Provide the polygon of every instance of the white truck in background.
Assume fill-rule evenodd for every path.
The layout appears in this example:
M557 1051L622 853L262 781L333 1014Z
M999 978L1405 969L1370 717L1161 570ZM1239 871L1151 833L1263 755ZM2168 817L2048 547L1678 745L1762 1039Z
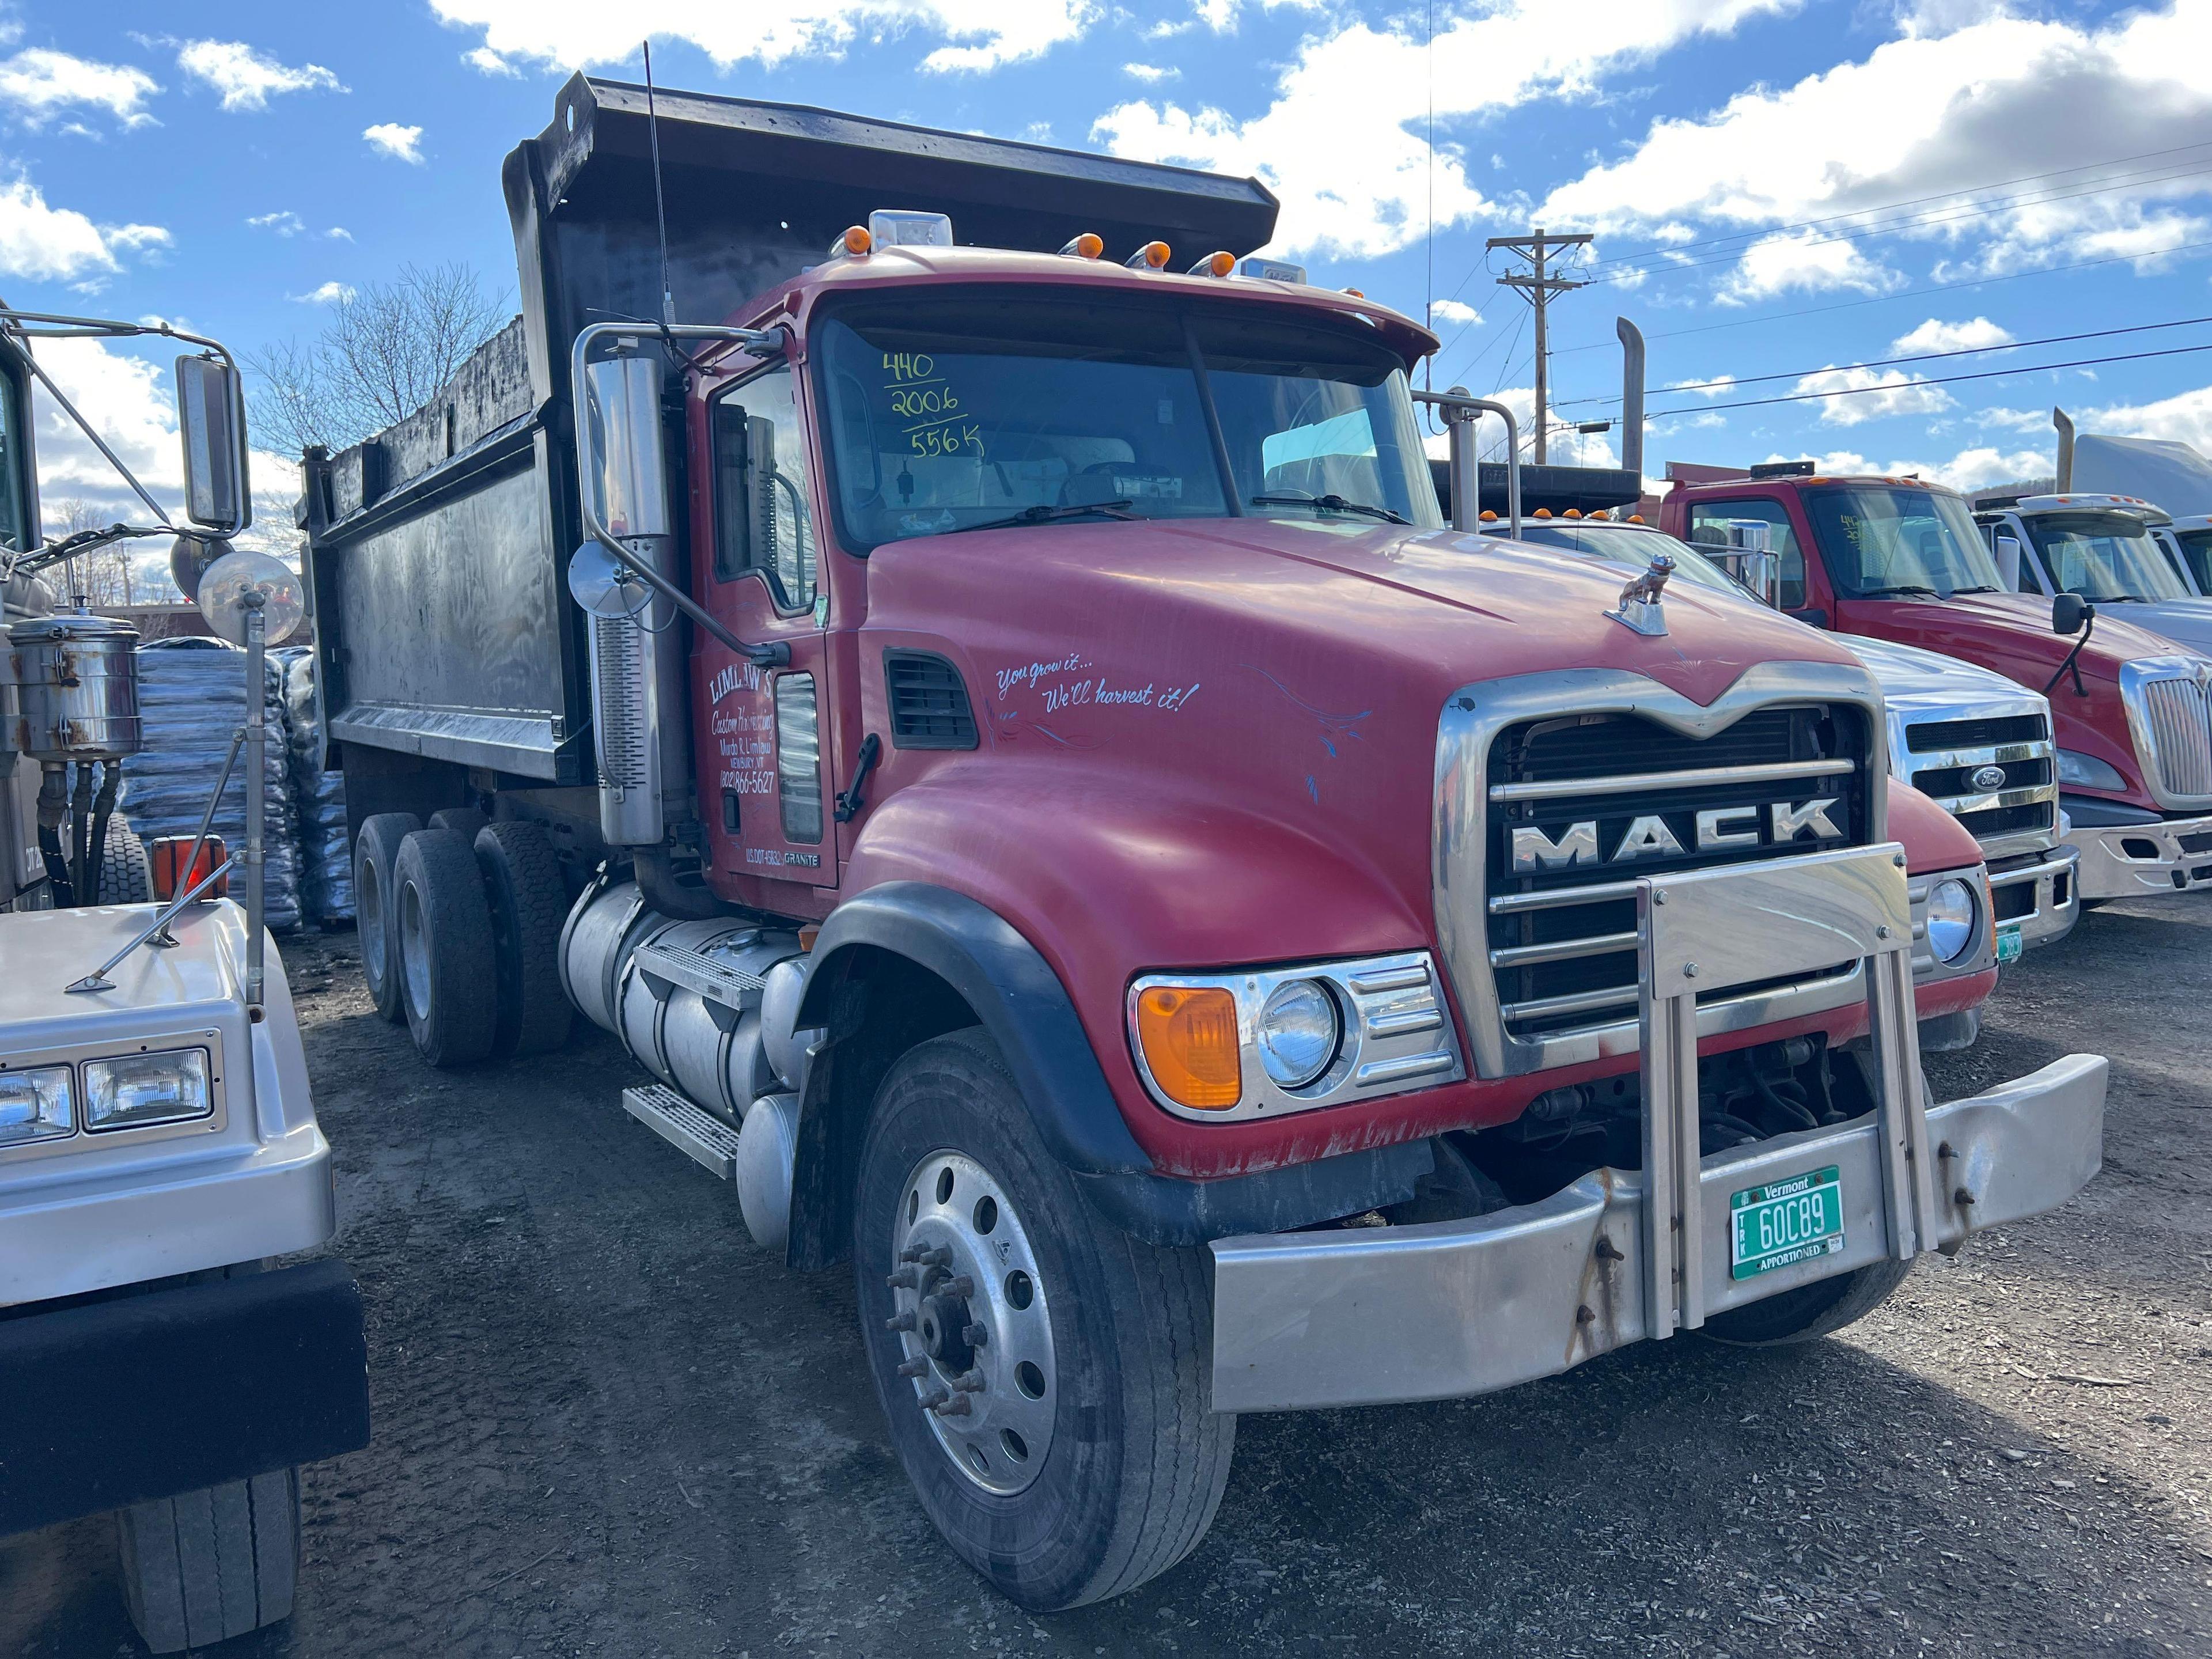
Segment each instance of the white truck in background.
M299 580L275 561L227 544L251 523L243 408L235 364L217 343L169 329L0 310L0 577L8 608L0 647L0 1536L113 1511L127 1613L149 1650L164 1654L222 1641L288 1616L300 1557L299 1466L361 1447L368 1438L365 1340L359 1290L341 1261L276 1267L275 1258L323 1245L336 1230L330 1149L317 1124L289 988L261 926L260 790L247 790L247 845L227 855L204 835L185 850L173 900L148 903L146 856L112 811L121 769L140 748L133 629L58 605L44 576L88 548L138 535L176 537L172 562L218 632L241 644L249 685L258 686L264 647L299 622ZM117 526L49 543L40 531L29 404L33 379L76 417L32 352L39 338L167 334L202 350L177 362L190 520L180 531L117 460L157 526ZM249 714L209 804L209 817L242 750L251 779L262 776L260 697L248 697ZM226 876L242 888L244 904L217 894Z

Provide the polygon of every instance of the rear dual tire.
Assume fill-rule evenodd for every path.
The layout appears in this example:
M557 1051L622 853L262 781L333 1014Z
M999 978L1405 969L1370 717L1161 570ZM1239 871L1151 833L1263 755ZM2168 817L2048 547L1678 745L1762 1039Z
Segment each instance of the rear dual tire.
M454 830L427 829L407 835L394 861L392 904L399 982L408 1028L420 1054L434 1067L447 1068L481 1061L491 1054L497 1030L496 959L489 910L472 848Z
M366 818L356 836L353 866L356 922L364 977L373 1002L381 1018L398 1024L406 1019L401 986L394 902L395 863L404 837L422 829L422 821L413 813L381 813Z
M1231 1466L1236 1419L1210 1410L1212 1301L1202 1250L1152 1248L1097 1219L1068 1173L1042 1145L1018 1089L989 1039L973 1029L928 1041L897 1061L878 1091L860 1153L853 1250L863 1342L895 1446L926 1511L956 1553L1013 1601L1033 1611L1060 1610L1122 1594L1176 1565L1210 1527ZM985 1335L952 1362L972 1376L971 1411L952 1419L927 1404L957 1380L927 1348L961 1277L975 1285L960 1304ZM898 1261L900 1245L952 1252L948 1266ZM1008 1295L1000 1274L1028 1271L1034 1284ZM919 1282L896 1289L887 1281L907 1268ZM917 1328L895 1331L885 1322L913 1315ZM1041 1303L1049 1329L1041 1333L1030 1310ZM1023 1434L1020 1443L1003 1439L1001 1424Z

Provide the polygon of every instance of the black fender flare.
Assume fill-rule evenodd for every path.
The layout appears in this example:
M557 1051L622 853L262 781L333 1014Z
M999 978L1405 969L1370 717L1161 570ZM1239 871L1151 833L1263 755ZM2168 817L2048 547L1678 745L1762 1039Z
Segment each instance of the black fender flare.
M1283 1231L1405 1200L1436 1166L1432 1143L1425 1139L1212 1181L1158 1174L1122 1116L1066 989L1039 951L1005 919L977 900L930 883L889 882L842 903L822 927L799 1017L799 1028L823 1028L808 1075L798 1135L788 1260L793 1267L823 1267L842 1257L850 1202L836 1174L856 1152L866 1104L900 1047L896 1040L869 1057L847 1060L839 1046L862 1026L867 994L854 971L876 952L907 960L934 975L962 999L1003 1055L1048 1150L1076 1176L1079 1187L1102 1218L1152 1245L1194 1246L1231 1234Z
M878 886L838 906L821 929L799 1017L800 1028L827 1027L830 1045L837 1042L837 995L861 946L872 946L923 967L951 986L976 1014L1019 1085L1047 1146L1061 1163L1079 1174L1150 1174L1152 1164L1128 1129L1064 986L1035 946L994 910L971 897L931 884L902 880Z

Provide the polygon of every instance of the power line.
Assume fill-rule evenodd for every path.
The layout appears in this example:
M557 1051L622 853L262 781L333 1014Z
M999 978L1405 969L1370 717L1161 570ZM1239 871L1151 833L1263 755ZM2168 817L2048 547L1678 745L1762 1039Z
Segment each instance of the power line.
M1724 377L1705 382L1676 383L1662 389L1667 392L1680 392L1747 386L1777 380L1801 379L1808 375L1874 368L2033 348L2046 345L2212 323L2210 315L1971 347L1851 363L1753 375ZM1619 404L1622 399L1616 396L1562 400L1559 408L1591 404Z
M2212 351L2212 343L1993 370L1942 377L1933 377L1901 384L1850 387L1721 404L1689 406L1646 414L1646 422L1679 415L1704 413L1878 392L1887 392L2063 369L2174 356Z
M2144 252L2112 255L2081 262L1967 279L1813 307L1649 334L1647 340L1683 337L1885 303L2045 276L2066 273L2119 263L2133 263L2212 249L2212 240ZM1613 348L1610 340L1554 349L1554 357Z

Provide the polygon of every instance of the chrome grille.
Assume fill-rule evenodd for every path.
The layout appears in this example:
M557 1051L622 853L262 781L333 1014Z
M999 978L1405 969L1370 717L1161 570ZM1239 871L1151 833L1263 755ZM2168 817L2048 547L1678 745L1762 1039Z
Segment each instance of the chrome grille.
M1909 782L1958 818L1990 857L2040 847L2056 832L2058 794L2054 748L2047 714L2040 713L1999 718L1934 720L1909 724L1905 729L1905 754L1893 757ZM1976 780L1989 768L2002 773L2002 781L1990 785Z
M1811 704L1760 708L1702 739L1629 714L1575 715L1524 722L1500 732L1488 751L1487 957L1506 1036L1526 1041L1621 1018L1638 1006L1636 878L1651 873L1866 845L1869 819L1867 720L1859 708ZM1544 868L1515 867L1516 831L1540 830L1547 847L1562 843L1571 825L1596 824L1588 857ZM1778 838L1773 806L1822 800L1838 836L1811 830ZM1733 845L1701 847L1698 815L1718 812ZM1640 855L1618 856L1624 842L1638 835L1656 844Z
M2143 717L2155 747L2156 763L2166 794L2197 797L2212 795L2212 728L2202 686L2193 678L2176 677L2146 680L2141 686Z

